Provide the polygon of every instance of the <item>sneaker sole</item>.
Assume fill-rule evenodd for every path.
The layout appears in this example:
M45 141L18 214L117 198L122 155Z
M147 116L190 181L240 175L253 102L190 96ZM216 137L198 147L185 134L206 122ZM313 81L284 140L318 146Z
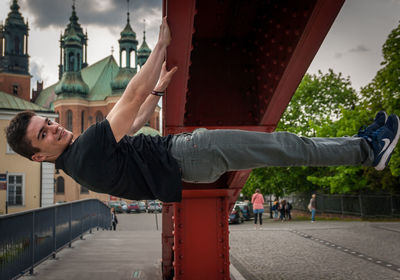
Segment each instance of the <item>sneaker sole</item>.
M376 170L380 171L384 169L387 165L388 163L388 159L392 153L398 142L400 134L399 123L400 122L398 116L396 116L397 122L397 131L396 135L394 139L387 149L384 153L381 159L377 165L375 167Z

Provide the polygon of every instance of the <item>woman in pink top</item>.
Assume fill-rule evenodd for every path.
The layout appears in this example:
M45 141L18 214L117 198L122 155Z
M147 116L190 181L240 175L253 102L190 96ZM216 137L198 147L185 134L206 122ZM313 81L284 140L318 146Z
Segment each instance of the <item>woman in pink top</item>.
M256 190L252 197L253 211L255 215L255 225L257 230L257 221L259 216L260 228L262 228L262 215L264 212L264 205L263 207L264 199L262 194L261 194L259 189L256 189Z

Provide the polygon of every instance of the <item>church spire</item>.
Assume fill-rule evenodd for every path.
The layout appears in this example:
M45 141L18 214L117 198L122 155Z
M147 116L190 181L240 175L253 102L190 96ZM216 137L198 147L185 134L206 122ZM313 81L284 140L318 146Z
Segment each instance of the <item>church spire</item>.
M144 18L143 22L144 22L143 41L138 51L138 60L137 64L141 67L144 65L150 55L151 51L151 50L148 46L146 40L145 19Z
M120 32L121 37L118 41L120 50L119 52L120 56L119 64L120 66L120 70L111 83L111 86L114 94L118 94L122 92L126 87L132 77L136 74L137 70L136 66L137 62L137 50L138 42L136 38L136 34L133 30L130 24L129 0L127 0L127 22L125 27L121 33Z
M75 0L73 0L72 10L72 14L69 19L70 21L60 39L60 61L62 58L62 66L60 65L59 77L61 77L60 83L56 86L55 91L59 98L73 96L79 96L86 97L89 91L87 84L83 80L81 74L81 69L87 65L86 61L87 43L87 34L85 35L78 21L75 8Z
M0 37L3 42L0 42L4 48L0 54L0 60L3 60L0 64L0 72L6 72L20 74L29 74L29 66L28 43L28 33L29 29L28 24L24 22L24 19L19 11L20 7L17 0L13 0L10 7L10 11L4 25L0 31Z
M129 0L127 0L127 23L129 24L130 23L130 19L129 6Z

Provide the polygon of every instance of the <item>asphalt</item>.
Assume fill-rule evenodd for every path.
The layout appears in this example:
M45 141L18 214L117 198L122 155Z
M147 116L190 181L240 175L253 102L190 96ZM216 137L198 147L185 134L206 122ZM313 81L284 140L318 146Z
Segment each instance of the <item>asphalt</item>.
M231 280L257 280L266 279L270 280L313 279L381 279L400 279L400 222L346 222L336 221L332 222L318 221L314 223L307 221L295 221L283 222L273 221L264 217L263 229L256 230L252 221L230 226L230 242ZM35 268L33 275L27 275L19 279L27 280L40 279L66 279L71 280L88 279L161 279L161 230L157 230L156 217L161 228L161 215L144 214L123 214L118 216L119 224L116 231L95 231L91 234L84 235L84 240L76 240L71 248L65 248L58 253L55 260L50 259Z

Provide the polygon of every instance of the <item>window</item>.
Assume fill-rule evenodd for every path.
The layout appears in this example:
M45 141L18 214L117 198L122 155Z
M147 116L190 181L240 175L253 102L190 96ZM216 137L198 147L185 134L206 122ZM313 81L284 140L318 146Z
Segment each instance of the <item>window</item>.
M59 118L59 112L57 111L54 112L58 115L57 116L55 120L57 123L60 123Z
M89 189L83 186L81 186L81 188L80 193L83 194L88 194L89 193Z
M68 56L68 64L67 71L72 71L70 72L74 71L75 67L75 58L73 53L71 51Z
M72 125L72 121L73 117L72 112L73 111L69 110L67 112L67 130L71 131L71 133L73 128Z
M15 54L20 54L20 41L18 37L15 37L14 40L14 48Z
M64 178L62 176L58 176L60 177L57 177L56 182L56 193L59 194L63 194L65 193L64 182Z
M96 115L96 123L99 122L101 122L103 119L103 114L101 112L97 112Z
M24 189L23 174L8 174L8 204L11 206L22 206L24 202L24 193L23 189Z
M124 49L123 49L120 54L120 67L122 68L126 68L127 66L127 51Z
M12 87L13 93L13 94L17 96L18 94L18 85L17 84L13 84L13 89Z
M83 110L81 113L81 132L85 131L84 130L85 117L85 113Z

